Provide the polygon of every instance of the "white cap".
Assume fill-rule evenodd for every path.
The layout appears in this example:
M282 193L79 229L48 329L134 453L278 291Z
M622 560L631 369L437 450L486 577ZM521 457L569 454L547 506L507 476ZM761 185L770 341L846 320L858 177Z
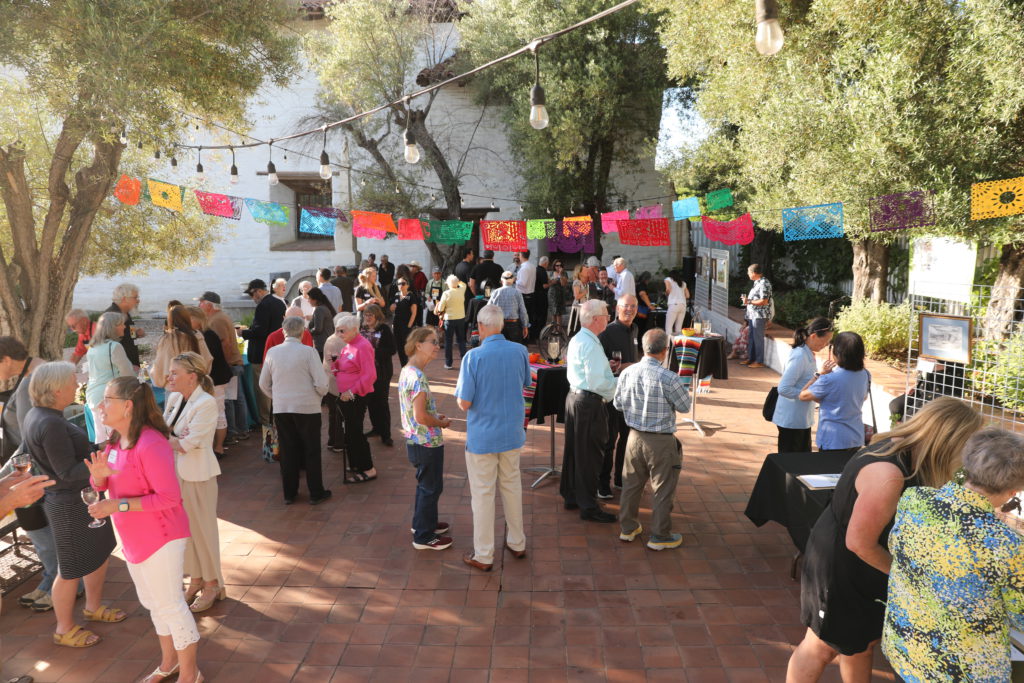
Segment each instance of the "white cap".
M589 267L600 267L600 263L599 259L595 256L590 256L585 263Z

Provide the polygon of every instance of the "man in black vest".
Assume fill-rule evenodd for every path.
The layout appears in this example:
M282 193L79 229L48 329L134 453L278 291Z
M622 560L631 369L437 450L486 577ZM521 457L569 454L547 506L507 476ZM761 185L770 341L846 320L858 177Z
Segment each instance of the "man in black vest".
M257 303L252 326L246 329L242 329L240 333L243 338L248 340L247 357L254 373L254 385L258 387L262 368L265 344L270 333L281 328L286 309L285 304L278 298L270 295L265 282L258 278L250 281L244 292ZM261 391L256 391L259 411L259 422L266 426L271 426L271 406L269 397Z

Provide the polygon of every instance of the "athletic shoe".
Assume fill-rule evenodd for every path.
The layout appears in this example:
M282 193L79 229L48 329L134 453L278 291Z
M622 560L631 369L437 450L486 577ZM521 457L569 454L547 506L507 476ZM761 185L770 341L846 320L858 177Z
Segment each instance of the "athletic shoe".
M412 545L416 550L443 550L453 546L453 538L446 536L435 536L436 537L424 545L413 541Z
M649 549L658 551L666 549L678 548L682 543L682 535L677 533L672 533L668 539L664 540L657 540L654 538L649 539L646 545Z
M614 497L610 489L600 488L596 495L597 499L611 499Z
M19 605L26 607L30 607L35 602L40 599L48 593L37 588L34 590L20 597L18 600Z
M47 593L30 605L31 609L35 612L45 612L53 609L51 594Z
M445 365L443 369L450 370L454 369L452 365Z
M619 537L620 540L626 542L631 542L636 539L636 537L640 535L642 531L642 526L638 524L638 526L631 532L620 532Z
M434 531L435 534L440 535L446 534L450 529L450 523L444 522L438 522L436 527ZM415 533L415 529L410 528L410 533Z

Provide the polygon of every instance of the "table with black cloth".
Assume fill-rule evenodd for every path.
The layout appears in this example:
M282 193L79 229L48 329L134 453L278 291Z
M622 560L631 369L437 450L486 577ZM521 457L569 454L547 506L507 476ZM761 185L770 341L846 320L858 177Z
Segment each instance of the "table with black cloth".
M526 401L525 426L532 422L543 424L545 418L551 416L550 425L550 466L526 468L526 471L535 471L543 473L531 486L532 489L549 477L560 473L556 466L555 441L555 421L565 423L565 404L569 389L566 367L537 364L531 364L531 370L535 383L531 389L524 390L524 397Z
M804 553L811 530L818 518L831 501L834 489L811 490L796 477L800 475L813 474L840 474L857 449L842 452L776 453L767 455L752 491L744 514L758 527L769 521L777 522L786 528L794 544L800 553Z
M700 378L710 376L716 379L728 380L728 369L727 356L725 348L725 338L719 335L704 337L688 337L692 340L699 340L700 344L694 376ZM679 369L680 362L678 356L674 351L670 356L669 369L676 373Z

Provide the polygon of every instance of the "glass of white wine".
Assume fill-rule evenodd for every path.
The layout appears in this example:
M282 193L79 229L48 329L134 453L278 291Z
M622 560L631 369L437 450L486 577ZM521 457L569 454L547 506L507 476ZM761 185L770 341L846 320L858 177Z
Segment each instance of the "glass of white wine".
M81 498L86 505L91 505L100 501L100 492L91 487L86 487L81 490ZM87 526L90 528L100 528L106 524L106 519L95 519Z

